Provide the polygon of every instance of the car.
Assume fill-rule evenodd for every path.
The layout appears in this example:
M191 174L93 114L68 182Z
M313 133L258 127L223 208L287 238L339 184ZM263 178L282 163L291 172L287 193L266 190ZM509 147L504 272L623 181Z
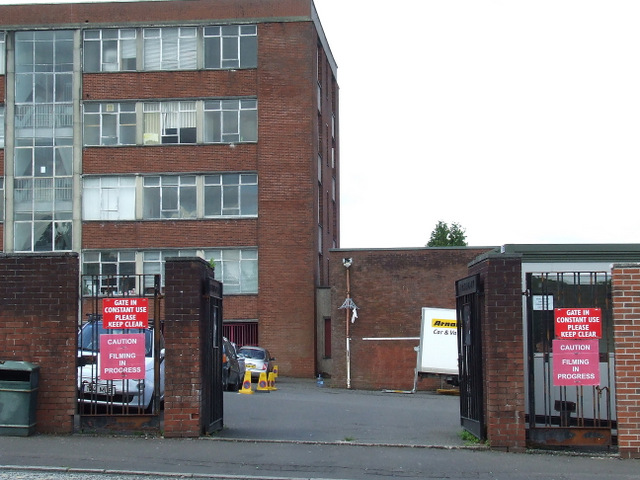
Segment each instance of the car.
M244 379L245 369L244 359L240 360L234 344L229 341L226 337L223 337L223 366L222 381L224 390L234 391L238 391L240 388Z
M252 379L255 378L259 378L260 373L264 373L268 374L273 371L273 362L276 359L271 357L267 349L256 346L242 346L238 352L240 356L244 357L245 361L246 370L251 372Z
M83 325L78 333L77 374L78 401L80 405L89 406L97 405L147 412L152 412L154 393L154 329L150 328L142 329L105 329L101 320L90 320ZM144 379L111 380L100 378L100 363L106 361L100 357L100 337L105 334L133 334L138 333L144 334L145 343L144 348ZM164 339L160 333L159 385L160 401L164 400L165 363L164 358Z

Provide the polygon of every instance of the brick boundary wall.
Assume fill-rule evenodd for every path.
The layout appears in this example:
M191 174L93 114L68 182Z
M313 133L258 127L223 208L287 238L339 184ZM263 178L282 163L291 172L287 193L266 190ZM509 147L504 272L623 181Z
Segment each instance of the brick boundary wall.
M165 389L164 436L168 438L177 437L198 437L204 432L203 397L203 366L204 362L202 340L205 336L203 292L203 283L209 276L213 276L212 270L204 260L196 258L167 259L165 266L165 316L164 323L165 351Z
M59 254L0 254L0 360L27 361L40 367L37 396L36 429L37 433L68 434L73 432L77 398L76 383L76 362L78 318L79 260L77 253Z
M526 447L526 429L525 416L526 410L524 340L523 332L521 255L491 254L481 256L469 269L469 275L479 274L484 293L481 326L483 357L484 403L487 438L493 449L500 449L508 451L523 451Z
M616 403L617 409L618 449L621 458L640 458L640 376L638 372L638 368L640 353L640 264L613 265L612 272L612 288L615 358Z

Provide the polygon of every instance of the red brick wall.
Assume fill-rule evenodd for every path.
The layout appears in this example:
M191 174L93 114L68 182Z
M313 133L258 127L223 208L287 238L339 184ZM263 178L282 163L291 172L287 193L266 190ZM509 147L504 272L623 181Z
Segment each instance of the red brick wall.
M219 0L178 0L171 2L136 2L83 3L44 5L17 5L0 7L0 16L5 24L14 25L107 23L111 24L124 23L142 19L151 24L172 23L188 20L213 18L218 19L235 19L273 17L292 18L310 15L310 0L262 0L258 2Z
M638 359L640 355L640 265L614 265L612 272L612 292L614 325L616 400L617 412L618 446L620 455L625 458L640 458L640 376L638 372Z
M349 256L354 260L350 270L351 295L358 308L359 317L351 326L351 386L355 389L395 389L410 390L413 386L417 354L413 348L419 344L419 340L362 340L363 338L400 337L420 337L422 307L455 308L455 280L467 276L467 266L472 259L488 250L472 248L425 248L401 250L343 250L330 252L330 272L332 319L332 361L333 367L331 384L338 387L346 387L346 311L340 308L346 297L346 275L342 259ZM420 381L418 385L419 389L432 389L439 386L438 382Z
M491 254L483 258L469 269L469 275L480 274L480 283L484 291L481 326L483 357L483 378L485 421L487 429L487 438L493 448L511 450L522 450L526 447L525 414L526 401L525 389L524 339L523 335L521 258L517 255Z
M27 361L39 366L39 388L37 393L36 430L42 433L72 433L77 399L76 384L76 368L79 260L76 254L9 255L3 254L0 258L0 318L0 360Z
M203 297L203 283L211 269L203 259L182 259L166 262L165 311L165 395L164 436L169 437L196 437L204 433L203 393L202 389L204 365L203 347L206 336Z

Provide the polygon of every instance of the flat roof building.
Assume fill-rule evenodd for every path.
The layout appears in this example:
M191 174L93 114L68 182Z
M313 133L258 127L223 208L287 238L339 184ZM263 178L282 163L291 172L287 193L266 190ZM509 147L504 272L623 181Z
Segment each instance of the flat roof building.
M153 1L0 6L0 191L4 199L0 213L0 246L4 253L79 252L84 275L163 274L163 259L176 256L198 256L215 263L216 278L223 280L225 297L225 333L239 344L257 343L270 349L282 373L299 377L316 374L316 337L325 325L316 305L318 288L328 286L329 249L339 247L339 129L337 69L312 0L169 0ZM115 288L111 285L83 283L85 290Z

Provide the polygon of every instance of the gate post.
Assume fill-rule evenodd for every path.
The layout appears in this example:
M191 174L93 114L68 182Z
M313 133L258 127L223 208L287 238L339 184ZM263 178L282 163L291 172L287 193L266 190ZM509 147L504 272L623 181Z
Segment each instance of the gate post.
M481 317L481 328L484 368L483 377L485 418L487 438L492 448L514 451L523 451L526 447L526 435L525 414L526 410L524 341L523 324L523 298L521 254L490 253L478 258L477 262L469 267L469 275L479 274L484 293Z
M640 378L637 371L638 359L640 352L640 264L629 264L625 265L614 265L612 269L612 292L615 356L615 372L618 443L619 455L624 458L640 458L640 419L637 412L640 408Z
M213 274L211 268L203 259L192 257L168 258L165 263L165 324L164 328L165 346L165 394L164 433L165 437L197 437L204 433L206 418L206 375L211 369L207 367L205 352L203 347L208 334L207 304L204 300L204 287ZM222 387L220 383L220 396Z

